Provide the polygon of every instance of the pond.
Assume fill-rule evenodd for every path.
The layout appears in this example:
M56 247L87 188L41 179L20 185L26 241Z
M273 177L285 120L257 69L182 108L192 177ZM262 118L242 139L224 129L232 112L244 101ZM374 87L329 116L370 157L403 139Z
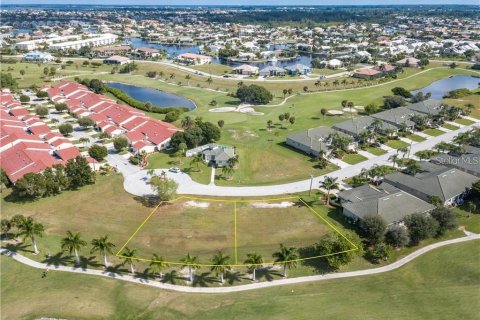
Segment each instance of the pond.
M412 91L411 93L415 94L419 92L423 92L425 94L429 92L431 93L431 98L441 100L446 93L453 90L457 89L466 88L471 90L479 87L480 77L461 75L457 76L452 76L436 81L432 83L428 86L421 89Z
M124 91L126 94L135 99L144 102L149 102L154 105L160 107L184 107L192 110L196 108L196 106L194 102L184 97L162 91L157 90L150 88L136 86L122 83L114 82L109 82L108 86Z

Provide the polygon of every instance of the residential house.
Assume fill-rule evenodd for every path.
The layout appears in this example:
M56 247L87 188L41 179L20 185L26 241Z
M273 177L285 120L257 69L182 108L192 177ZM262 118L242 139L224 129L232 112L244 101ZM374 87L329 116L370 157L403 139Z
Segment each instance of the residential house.
M406 106L406 108L413 111L417 114L422 114L420 115L428 116L429 120L429 122L436 119L441 117L441 112L443 108L441 101L432 99L430 99L419 102Z
M398 65L412 67L418 67L420 63L420 60L412 57L406 57L402 59L397 61L396 64Z
M307 130L295 133L289 134L286 138L286 144L296 149L300 150L309 155L318 156L321 154L328 155L331 151L329 147L331 143L331 135L335 134L346 135L343 133L335 130L331 128L327 127L319 126L321 127L307 129ZM352 143L348 148L354 150L356 147L356 143Z
M284 76L286 73L285 69L275 66L267 66L259 71L259 75L263 77L278 76Z
M249 75L254 75L258 74L259 70L259 68L255 66L251 66L246 64L244 64L234 68L233 69L237 74L246 75L251 76Z
M205 144L207 145L200 146L196 148L192 149L186 151L186 157L192 157L196 155L201 154L204 161L209 165L216 167L223 167L227 165L230 159L236 157L235 147L233 147L216 144Z
M289 75L306 75L310 73L311 73L312 69L311 67L306 66L302 64L296 64L294 65L285 67L285 69Z
M377 187L368 184L338 193L337 197L340 199L344 215L356 221L358 221L368 216L378 216L384 219L388 225L402 222L405 217L414 213L427 213L435 208L433 205L387 183L383 183Z
M392 131L396 132L397 128L389 123L382 121L376 121L375 118L368 116L362 116L349 120L348 120L335 124L332 128L338 131L342 132L351 136L358 140L363 132L369 131L373 131L376 124L378 123L378 127L377 129L379 133L387 133L388 131Z
M425 201L430 201L431 197L436 196L446 205L454 205L461 204L465 195L478 178L468 173L455 168L450 168L445 166L427 162L420 162L422 171L414 175L410 175L400 172L396 172L389 174L384 177L384 181Z
M131 62L131 60L129 58L121 56L115 55L103 60L103 64L112 65L121 65L126 64Z
M394 126L398 130L405 130L409 131L413 130L415 126L414 122L409 119L415 115L419 115L418 113L405 107L400 107L396 108L390 109L370 115L373 117Z
M212 62L211 61L211 57L203 55L191 53L184 53L177 56L176 60L179 62L184 63L190 65L201 65Z

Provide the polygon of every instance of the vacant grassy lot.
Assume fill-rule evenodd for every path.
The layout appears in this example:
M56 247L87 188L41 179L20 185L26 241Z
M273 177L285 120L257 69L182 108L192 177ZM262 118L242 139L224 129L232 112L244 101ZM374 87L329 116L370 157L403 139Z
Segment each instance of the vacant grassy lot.
M426 140L425 138L415 134L410 134L405 137L413 141L420 142Z
M387 151L378 147L367 147L365 150L370 153L374 155L375 155L379 156L384 154L388 152Z
M465 97L463 97L460 99L444 99L443 102L450 105L455 105L455 106L464 108L466 104L473 104L474 108L471 112L470 116L475 118L480 119L480 96L477 91L477 94L473 94Z
M206 64L202 65L190 66L190 68L200 71L215 75L220 75L227 74L231 73L232 69L230 66L217 64Z
M208 264L215 253L220 250L230 257L229 264L242 264L248 253L256 252L262 255L265 263L273 262L272 255L278 248L280 243L298 248L306 247L315 243L328 231L332 231L318 215L312 211L296 198L272 201L259 199L255 200L229 200L184 198L159 207L126 246L137 249L139 258L150 259L154 253L164 256L167 261L178 262L188 253L198 257L201 264Z
M341 160L349 164L356 164L366 160L368 159L364 156L359 154L345 154L342 158Z
M459 118L454 121L457 123L463 125L470 125L474 123L474 121L467 119L461 118Z
M76 319L219 319L239 318L244 319L317 319L320 314L327 319L350 319L354 320L369 319L408 319L417 320L478 319L480 294L480 270L477 265L480 258L479 240L472 242L447 246L425 254L399 269L388 273L362 277L307 283L238 293L209 295L176 293L110 279L101 279L96 277L57 272L50 272L47 278L41 279L42 271L25 266L2 256L1 317L7 319L31 319L45 317Z
M302 203L295 200L273 201L260 201L237 203L236 207L237 235L237 246L238 262L242 263L245 259L247 253L257 252L264 257L265 262L273 262L272 253L277 251L280 243L298 248L306 247L318 242L320 237L330 231L333 232L318 216ZM269 205L273 207L261 207ZM289 207L281 207L286 204Z
M456 130L460 127L447 123L446 123L442 125L445 128L451 130Z
M430 128L426 129L422 132L424 133L431 136L437 136L441 135L445 133L444 131L437 129Z
M409 144L403 141L399 140L390 140L385 144L388 146L392 148L397 149L404 148L409 146Z

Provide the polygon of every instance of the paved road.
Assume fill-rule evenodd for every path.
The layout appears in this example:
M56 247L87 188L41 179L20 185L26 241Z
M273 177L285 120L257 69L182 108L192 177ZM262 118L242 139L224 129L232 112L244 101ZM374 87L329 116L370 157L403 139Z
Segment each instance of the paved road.
M472 234L465 237L439 242L422 248L391 264L382 267L357 271L310 276L277 280L247 284L229 287L192 287L162 283L158 281L143 279L128 275L93 269L85 269L66 266L55 266L49 265L32 260L15 252L2 248L0 254L10 257L19 262L38 269L49 269L49 271L60 271L90 275L116 279L163 289L181 292L194 293L207 293L211 294L218 293L227 293L245 291L284 285L303 283L317 281L363 276L377 274L391 271L397 269L423 254L434 249L448 245L458 243L480 239L480 234Z
M211 185L206 185L195 182L185 173L174 174L168 172L167 177L174 179L179 184L178 193L183 194L205 195L212 196L233 196L237 197L248 196L264 196L286 194L302 192L309 190L310 184L310 179L284 184L266 186L238 187L226 187ZM327 175L342 180L359 174L363 168L369 168L375 165L392 165L388 158L398 151L392 150L381 156L374 157L363 162L340 169ZM124 187L127 192L139 196L152 195L152 188L147 184L148 178L145 170L141 170L133 174L125 174ZM448 132L436 137L431 137L424 141L412 144L410 153L413 157L416 151L432 149L438 143L442 141L451 141L458 133L467 131L480 124L480 120L475 123L471 125L462 127L456 130ZM317 189L320 183L326 175L313 178L313 186ZM155 171L158 173L167 169L159 169Z

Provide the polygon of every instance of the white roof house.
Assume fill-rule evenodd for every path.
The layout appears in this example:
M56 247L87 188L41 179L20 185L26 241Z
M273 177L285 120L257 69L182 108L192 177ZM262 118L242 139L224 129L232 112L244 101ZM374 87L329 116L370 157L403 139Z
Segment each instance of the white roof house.
M49 53L47 53L35 51L34 52L30 52L24 55L23 58L24 60L29 61L42 62L51 61L54 59L52 55Z

